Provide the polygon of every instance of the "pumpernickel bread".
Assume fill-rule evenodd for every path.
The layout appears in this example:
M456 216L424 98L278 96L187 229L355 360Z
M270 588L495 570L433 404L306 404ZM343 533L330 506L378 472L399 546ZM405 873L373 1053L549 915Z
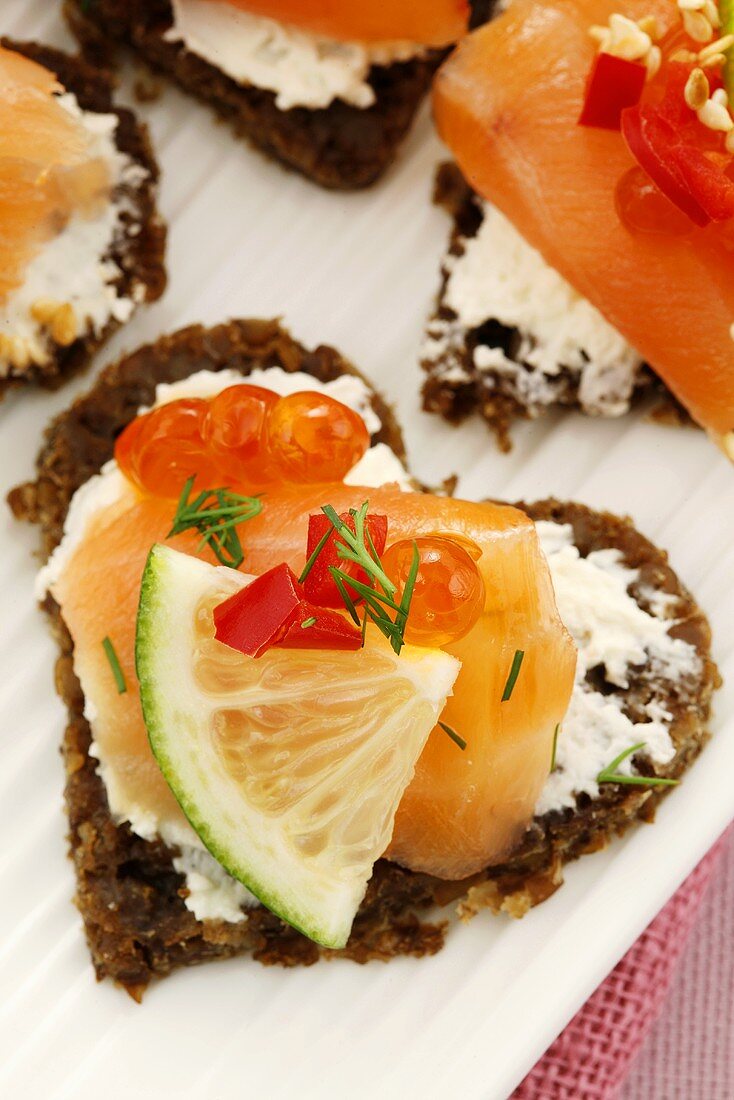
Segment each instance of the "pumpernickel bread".
M66 90L74 94L81 110L118 117L115 145L139 169L131 178L120 183L112 198L120 204L119 226L106 255L98 257L98 261L111 263L119 273L113 283L118 296L138 304L156 301L166 287L165 256L166 228L157 210L156 199L159 170L151 145L147 128L130 110L114 106L111 78L82 59L36 43L0 38L1 45L23 55L52 71ZM0 372L0 399L12 387L22 383L33 383L54 389L73 374L85 368L95 353L121 325L112 315L101 331L95 331L85 318L77 336L71 343L63 344L50 340L47 360L43 364L31 362L15 368L11 363ZM58 277L58 298L64 300L64 274L61 270Z
M651 369L642 363L599 373L600 381L592 386L582 383L587 368L581 365L587 356L583 348L575 349L576 365L554 362L552 373L546 373L533 359L533 333L523 333L491 316L478 325L464 323L448 300L447 290L452 273L483 225L487 207L452 162L438 168L433 199L451 215L452 225L448 251L442 265L440 286L423 349L422 367L426 375L423 390L423 408L457 424L473 412L483 416L503 452L511 448L510 428L517 419L535 418L551 407L579 408L595 416L619 416L651 393L657 400L652 416L659 421L675 424L689 424L691 419ZM502 272L503 266L516 261L513 255L505 261L495 254L487 257L486 265Z
M420 104L443 53L436 50L408 61L373 67L369 76L376 100L371 107L359 108L336 98L328 107L316 109L299 107L283 110L276 105L276 93L250 85L240 84L178 42L168 41L165 36L172 23L171 0L64 0L64 13L85 54L98 65L109 66L120 44L132 48L142 60L212 107L217 114L257 148L327 188L354 189L371 185L391 164Z
M91 730L84 716L84 698L73 668L73 646L55 602L45 601L61 650L56 672L56 686L70 713L63 746L71 849L77 876L77 900L98 978L112 977L139 1000L150 980L180 966L247 952L264 964L308 965L328 954L261 907L248 910L244 922L197 921L184 904L184 878L173 869L174 850L146 841L112 820L95 759L89 756ZM9 501L17 517L40 524L46 555L59 542L72 493L111 457L115 438L142 405L151 402L157 382L175 382L201 369L235 368L245 376L256 367L279 366L288 371L303 370L324 381L355 369L330 347L307 352L274 322L236 321L210 329L193 326L142 349L105 370L90 392L52 422L39 457L36 480L12 491ZM485 907L519 916L559 888L564 862L601 847L637 820L651 820L662 791L609 784L594 798L578 796L575 807L537 817L512 859L464 882L443 882L379 860L343 955L360 962L406 954L418 956L436 953L444 943L446 924L432 919L435 906L455 902L464 918ZM705 617L669 567L666 555L641 536L628 521L578 505L548 501L522 506L534 519L571 525L574 543L583 557L598 549L616 548L624 564L637 572L629 592L644 610L664 600L671 634L686 640L696 652L696 672L683 683L657 682L648 668L633 669L628 688L601 684L633 721L643 717L652 698L667 711L676 756L655 774L677 778L705 744L712 693L719 679L710 655L710 633ZM400 429L386 404L376 393L372 403L383 425L375 441L385 442L403 457ZM643 757L635 760L639 771L651 771Z

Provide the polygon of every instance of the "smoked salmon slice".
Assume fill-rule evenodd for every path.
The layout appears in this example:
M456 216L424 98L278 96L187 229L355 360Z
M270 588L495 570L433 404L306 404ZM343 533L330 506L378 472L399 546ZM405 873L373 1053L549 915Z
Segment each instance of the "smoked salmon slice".
M52 72L15 52L0 46L0 301L22 283L24 270L41 245L60 231L75 211L90 217L109 193L109 171L103 161L89 154L89 138L81 121L61 105L58 98L63 89Z
M407 41L432 46L444 46L456 41L466 32L468 26L469 8L468 0L421 0L420 4L407 0L282 0L226 0L231 4L253 14L266 17L301 28L309 32L340 40L363 42Z
M575 648L558 616L551 581L532 522L515 508L494 504L479 504L400 491L397 486L354 488L338 483L267 494L262 513L241 527L246 572L261 573L284 560L297 572L304 566L309 515L329 502L340 514L369 500L371 513L388 516L388 542L419 535L450 532L473 540L483 552L478 562L487 594L483 613L467 637L444 648L463 662L454 693L442 717L468 743L464 753L437 727L433 732L401 804L389 854L405 866L447 878L463 878L506 856L531 820L538 795L549 773L555 729L567 710L575 669ZM140 708L134 662L134 635L141 576L152 544L166 541L175 505L169 500L139 496L130 488L119 500L94 516L52 588L75 645L75 667L86 697L96 716L94 736L115 788L109 793L139 807L139 816L177 828L183 817L151 753ZM127 684L127 692L119 695L101 641L110 637ZM173 538L166 544L187 553L197 552L198 534ZM524 654L510 698L502 699L519 653Z
M615 11L636 20L655 16L662 38L681 18L676 5L664 0L516 0L504 15L464 39L437 75L433 107L438 128L470 184L512 221L525 238L576 290L590 300L663 379L695 419L734 459L734 227L731 220L700 227L691 222L676 232L636 232L622 223L616 204L617 185L636 163L620 132L578 126L587 81L598 47L588 32L593 25L604 25ZM654 95L654 80L643 95Z

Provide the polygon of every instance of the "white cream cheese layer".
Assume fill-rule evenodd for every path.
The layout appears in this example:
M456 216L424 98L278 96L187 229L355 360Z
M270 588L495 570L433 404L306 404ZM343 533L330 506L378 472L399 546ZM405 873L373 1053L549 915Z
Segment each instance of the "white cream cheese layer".
M181 851L174 861L175 868L185 876L188 893L185 903L198 919L218 919L233 922L243 920L242 905L256 904L256 899L238 882L229 876L205 849L195 832L183 821L175 825L163 823L124 797L113 770L94 741L89 753L99 761L97 770L105 786L111 813L117 823L127 823L136 834L147 840L159 839ZM158 385L155 406L184 397L210 397L233 385L250 383L268 388L282 396L304 390L326 392L360 414L371 435L380 429L380 422L371 406L369 388L358 378L347 374L324 384L304 372L289 373L276 367L254 371L246 377L234 370L215 372L202 371L176 383ZM83 538L88 525L94 516L133 491L112 459L75 493L66 516L63 539L39 574L36 591L39 599L50 592ZM405 468L385 444L376 444L370 448L345 479L350 484L374 487L396 481L405 489L412 487ZM93 733L98 719L94 703L94 684L82 684L85 697L85 714Z
M239 83L251 85L276 93L276 105L281 111L300 106L311 109L326 108L337 98L359 108L369 108L375 101L375 93L369 81L370 67L409 59L423 53L423 48L412 43L392 42L375 45L338 41L315 36L291 26L245 12L228 3L209 0L172 0L173 24L165 36L169 41L180 42L189 50Z
M29 352L31 361L43 364L49 341L49 328L33 316L33 306L41 300L69 304L73 311L78 336L91 332L99 335L111 319L127 322L135 308L135 298L121 296L115 285L121 274L119 267L107 256L121 234L135 232L134 225L123 228L122 216L134 213L124 188L137 188L147 175L146 170L116 148L115 139L118 120L116 115L81 110L73 93L63 93L58 100L69 113L82 121L91 138L90 157L103 159L109 168L114 196L96 217L88 218L76 213L60 233L44 244L25 269L23 285L11 292L0 305L0 334L22 344ZM11 358L0 359L0 377L15 373L22 374L24 367L13 363Z
M576 681L570 705L558 735L555 771L549 776L536 808L536 814L575 807L577 794L585 793L594 798L600 791L595 777L624 750L644 741L646 748L643 753L655 764L667 764L676 753L668 731L672 718L654 698L646 707L647 721L633 722L621 709L618 695L596 692L586 680L587 671L601 667L607 682L624 689L644 665L654 678L679 682L700 673L700 660L693 646L667 633L674 620L665 615L671 611L670 601L656 600L652 607L653 615L642 609L627 590L639 575L625 566L617 549L597 550L582 558L574 544L572 526L539 521L536 528L551 571L559 613L578 647ZM619 769L624 774L632 774L629 758Z
M579 401L586 413L615 417L627 411L642 359L596 309L570 286L525 240L504 215L488 203L483 203L484 218L475 237L465 239L463 255L448 260L449 275L444 297L445 304L457 315L457 321L446 323L447 329L457 324L464 329L473 329L492 319L519 332L521 345L512 359L499 348L479 344L474 353L474 366L480 371L492 371L507 377L522 401L532 409L556 402L563 383L562 368L578 377ZM425 354L433 360L440 351L441 338L450 339L451 332L440 333L438 324L433 324Z

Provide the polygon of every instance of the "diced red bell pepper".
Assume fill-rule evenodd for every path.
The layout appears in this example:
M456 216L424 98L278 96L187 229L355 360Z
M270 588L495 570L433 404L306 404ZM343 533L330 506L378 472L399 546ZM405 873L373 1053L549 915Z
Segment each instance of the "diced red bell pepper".
M619 130L622 111L639 103L646 82L647 72L645 65L602 52L597 55L587 83L584 104L578 123L583 126Z
M306 598L321 607L344 608L344 602L329 571L331 566L337 566L345 573L364 584L370 584L369 579L363 570L355 563L343 559L338 556L336 544L340 537L325 514L321 513L309 517L307 548L308 561L323 537L331 530L331 534L317 558L304 583ZM384 552L387 538L387 517L383 515L368 515L366 519L366 529L379 556ZM350 514L344 513L339 518L355 532L354 518Z
M214 609L213 615L216 639L226 645L253 657L259 657L284 638L290 625L297 613L303 598L303 589L293 572L284 562L263 574Z
M273 647L314 649L356 650L362 646L361 630L342 615L315 606L305 600L303 588L288 565L284 563L271 569L216 607L213 613L216 639L231 648L257 659ZM303 625L313 619L317 620L308 626Z
M692 191L689 181L676 160L676 146L683 146L675 131L655 108L636 106L622 112L621 128L623 136L633 156L662 192L697 225L703 227L710 223L711 218Z
M304 600L300 604L295 617L289 625L286 635L277 645L281 648L319 649L340 650L358 650L362 644L361 630L349 619L335 611L315 606Z

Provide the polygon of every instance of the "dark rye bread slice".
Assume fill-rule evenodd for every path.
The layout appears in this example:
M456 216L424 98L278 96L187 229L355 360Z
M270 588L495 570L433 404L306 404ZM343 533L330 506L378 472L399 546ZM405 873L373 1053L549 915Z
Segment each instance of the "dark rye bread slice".
M0 37L0 44L18 52L54 72L65 89L73 93L83 110L117 115L118 123L115 139L117 148L145 171L145 176L138 181L121 185L113 197L125 200L126 208L121 214L122 232L113 241L108 254L98 259L112 261L120 272L114 284L120 296L132 298L137 302L152 302L160 298L166 287L165 254L166 228L157 211L156 199L159 170L151 145L147 128L130 110L115 106L112 96L113 85L109 76L100 72L83 59L43 45ZM67 346L56 343L51 344L49 361L42 365L33 364L0 379L0 400L9 389L21 383L33 383L54 389L73 374L87 367L96 352L121 325L112 317L99 335L89 328ZM59 272L59 299L63 300L63 272Z
M64 13L85 54L99 65L109 65L120 43L132 48L138 56L210 106L241 135L262 151L327 188L354 189L371 185L391 164L426 92L442 54L435 51L424 57L385 66L374 66L369 77L377 99L371 107L362 109L338 100L323 109L293 108L285 111L277 108L273 92L237 82L178 43L164 40L172 21L170 0L64 0Z
M97 976L114 978L139 1000L149 980L182 965L248 952L264 964L309 965L327 954L261 907L249 911L245 923L198 922L183 904L183 878L173 869L173 852L160 843L145 842L111 819L95 760L88 755L91 732L83 715L84 699L73 669L73 646L56 604L45 601L61 649L55 681L70 714L63 745L71 848L77 874L77 898ZM90 392L51 424L38 460L36 480L12 491L9 501L17 517L39 523L46 555L58 543L71 496L112 454L115 437L142 404L150 402L157 382L178 380L198 370L233 367L246 376L254 367L276 365L327 380L354 369L329 347L307 352L274 322L237 321L208 330L193 326L135 353L106 370ZM485 906L519 916L558 889L564 862L604 846L612 836L640 819L651 820L661 792L609 785L596 799L580 796L575 811L553 812L535 821L511 861L461 883L443 882L379 860L344 955L358 962L404 955L424 956L439 951L447 926L423 919L435 905L458 901L463 916ZM666 704L673 716L671 732L677 757L659 774L680 776L706 741L711 696L719 678L710 657L710 633L705 618L667 564L666 555L638 534L628 521L580 506L549 501L525 507L530 516L573 524L575 541L583 555L601 547L617 546L628 565L641 571L634 595L644 608L651 592L670 592L675 634L692 643L701 657L700 676L686 686L664 684ZM376 394L372 403L384 426L376 438L403 456L401 433L388 407ZM651 682L641 674L624 695L624 706L633 719L650 698Z
M536 417L552 404L529 404L526 394L511 375L491 369L478 369L474 361L474 350L480 346L500 349L511 361L516 359L521 340L518 331L492 319L475 328L465 328L445 299L452 261L463 254L466 240L475 237L483 221L481 201L453 162L440 165L435 182L434 201L445 208L453 220L447 259L442 266L441 283L433 313L428 325L428 339L421 364L427 376L422 389L424 408L456 424L475 411L482 416L494 433L501 451L511 450L510 429L514 421ZM635 375L630 405L637 404L644 396L652 394L658 399L652 415L658 421L675 424L689 424L690 419L659 378L643 364ZM562 366L553 382L553 405L580 408L579 389L581 374Z

